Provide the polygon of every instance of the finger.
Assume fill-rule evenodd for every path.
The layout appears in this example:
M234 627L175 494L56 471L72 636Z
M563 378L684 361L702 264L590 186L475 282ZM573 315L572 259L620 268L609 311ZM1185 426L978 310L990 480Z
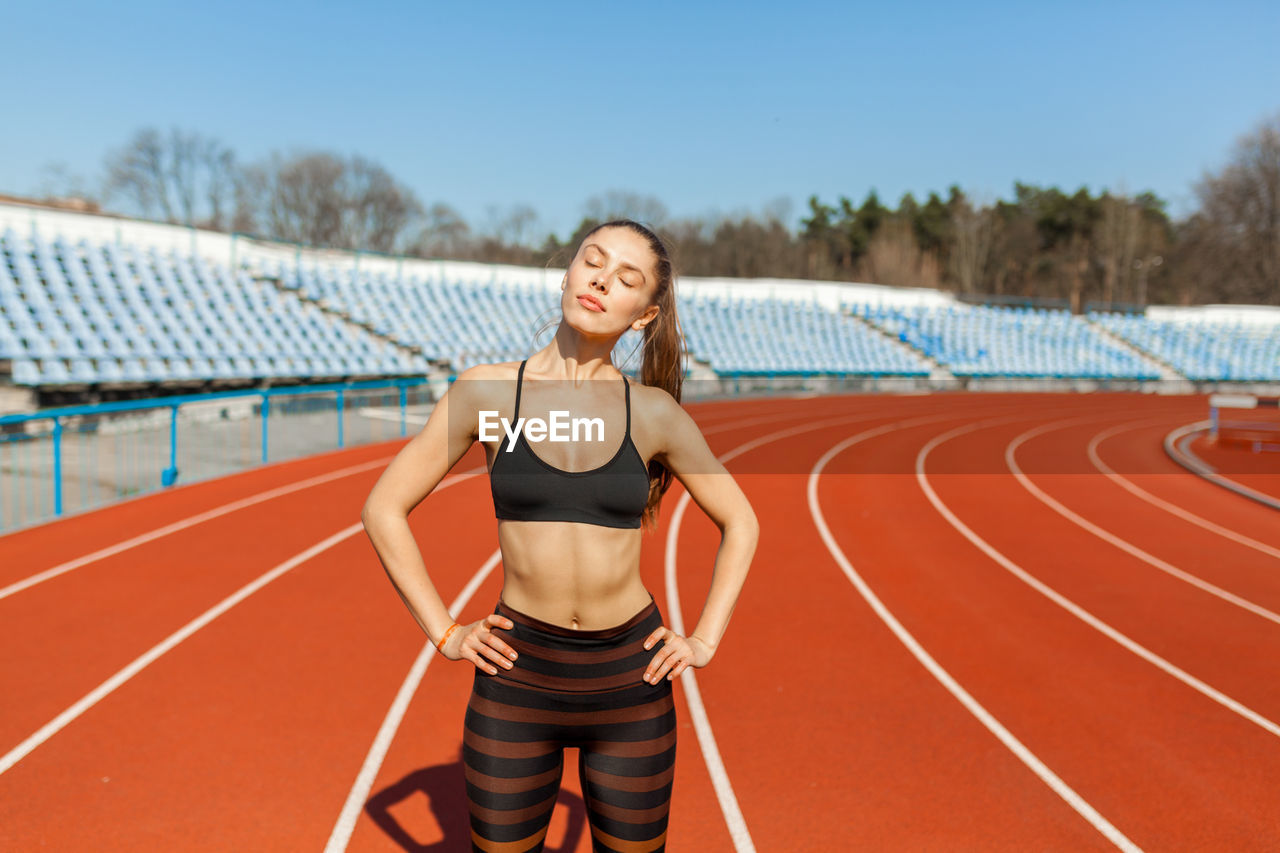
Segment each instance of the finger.
M657 629L648 636L645 641L644 646L646 650L650 648L656 643L664 638L668 629L664 626Z
M486 615L485 624L509 630L514 627L514 621L495 613Z
M656 673L658 678L662 678L663 670L670 669L666 673L667 680L673 680L683 672L690 665L693 656L691 650L681 650L672 653L674 654L664 662L663 668Z
M512 667L513 663L493 646L485 644L479 646L477 651L493 662L502 664L503 667L508 669Z
M515 651L509 645L505 643L499 638L491 634L487 639L487 644L497 650L499 654L508 659L515 660L517 656Z
M472 661L478 669L492 675L497 673L497 669L492 665L487 663L479 654L472 650L467 650L471 653L466 658Z
M644 680L655 683L661 676L673 651L670 647L664 647L651 661L646 669Z

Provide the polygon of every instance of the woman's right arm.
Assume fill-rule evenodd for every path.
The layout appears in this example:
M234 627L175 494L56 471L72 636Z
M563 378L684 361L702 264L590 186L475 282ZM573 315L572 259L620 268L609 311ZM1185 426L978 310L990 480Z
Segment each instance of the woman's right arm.
M437 643L454 621L431 580L419 548L408 524L408 515L436 486L470 448L478 436L478 417L489 382L483 380L491 374L483 367L477 365L462 372L434 407L423 429L407 443L390 463L372 489L361 512L361 520L384 569L413 617L433 643ZM459 628L449 640L447 649L461 651L461 635L469 632Z

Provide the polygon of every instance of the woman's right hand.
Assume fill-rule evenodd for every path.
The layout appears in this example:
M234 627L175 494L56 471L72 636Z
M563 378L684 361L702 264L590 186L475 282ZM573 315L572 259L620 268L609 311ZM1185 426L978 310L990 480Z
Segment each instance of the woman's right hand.
M470 660L484 673L497 674L497 666L507 669L512 669L518 653L492 632L492 628L497 627L509 630L515 626L512 621L495 613L490 613L481 620L454 631L442 650L445 657L451 660Z

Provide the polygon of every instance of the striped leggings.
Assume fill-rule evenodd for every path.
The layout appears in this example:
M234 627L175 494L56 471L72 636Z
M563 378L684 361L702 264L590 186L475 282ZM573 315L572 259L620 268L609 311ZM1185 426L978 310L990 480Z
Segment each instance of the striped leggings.
M463 754L473 853L536 853L541 850L562 780L564 747L579 748L579 774L595 853L651 853L664 850L673 780L677 733L672 684L664 677L658 686L643 682L642 675L662 643L644 649L644 639L664 622L652 596L650 604L622 625L600 630L577 630L550 624L514 610L500 600L494 610L514 622L513 629L491 628L518 653L513 667L491 675L476 667L472 693L465 713Z

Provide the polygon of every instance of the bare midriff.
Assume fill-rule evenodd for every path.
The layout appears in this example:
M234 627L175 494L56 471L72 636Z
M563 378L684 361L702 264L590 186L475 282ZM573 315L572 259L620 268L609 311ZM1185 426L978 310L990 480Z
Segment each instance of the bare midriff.
M546 622L577 630L600 630L623 624L649 604L651 596L642 581L639 569L641 534L640 529L613 528L576 522L546 521L523 521L504 519L498 520L498 537L503 557L504 583L500 599L512 608Z

